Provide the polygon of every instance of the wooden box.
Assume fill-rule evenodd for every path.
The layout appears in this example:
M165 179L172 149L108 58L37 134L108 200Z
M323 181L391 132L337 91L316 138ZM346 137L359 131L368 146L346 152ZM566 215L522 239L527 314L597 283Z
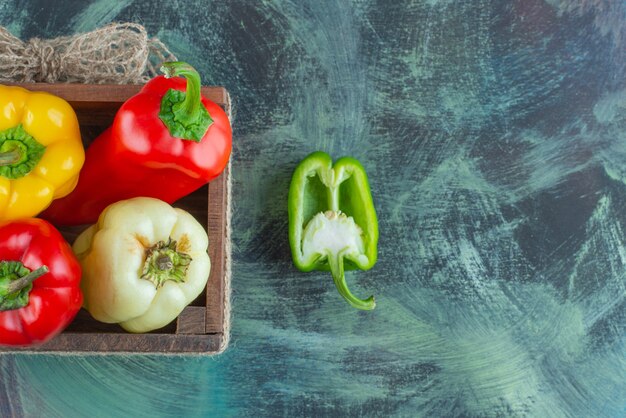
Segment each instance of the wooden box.
M227 192L229 171L228 167L220 177L188 196L172 204L191 213L207 230L209 238L209 252L212 266L205 291L185 309L175 321L164 328L145 334L129 334L116 324L103 324L93 319L83 308L65 331L44 345L24 348L0 347L0 352L56 353L61 354L183 354L202 355L218 353L224 349L226 344L225 325L229 320L229 312L225 310L227 294L226 276L229 272L227 247L228 233ZM139 92L142 86L132 85L24 84L25 89L46 91L63 98L72 105L79 119L83 141L86 146L111 123L116 112L124 101ZM202 94L229 111L229 95L223 87L203 87ZM59 229L70 244L86 226Z

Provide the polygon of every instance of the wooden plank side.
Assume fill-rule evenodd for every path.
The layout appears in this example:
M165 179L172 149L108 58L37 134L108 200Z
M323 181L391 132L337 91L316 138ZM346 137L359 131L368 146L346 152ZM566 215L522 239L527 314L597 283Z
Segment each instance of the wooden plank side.
M89 103L92 107L97 108L101 107L103 103L116 103L121 105L126 100L140 91L143 85L114 85L102 84L94 85L66 84L60 83L56 84L36 83L29 84L19 84L19 86L26 88L32 91L43 91L51 93L63 98L70 102L81 103L79 102ZM227 106L228 96L226 89L219 86L203 86L201 89L203 96L223 107Z
M61 334L46 344L39 346L13 349L12 353L36 353L91 354L107 354L111 353L126 354L138 353L149 354L203 354L207 354L218 351L223 336L219 334L189 335L165 334L131 334L125 333L113 334L67 333Z
M187 306L177 318L176 334L205 334L206 324L205 326L207 308L205 307Z
M89 85L33 83L19 85L33 91L45 91L56 95L68 101L75 111L82 126L99 126L103 129L111 124L116 112L123 103L142 89L143 85ZM225 108L229 107L229 97L225 88L216 86L205 86L201 89L203 96Z
M226 198L227 178L230 174L228 166L219 178L216 179L209 184L208 213L209 254L212 264L212 269L207 286L206 305L207 309L206 314L206 333L223 333L224 313L224 306L225 302L224 297L225 252L226 230Z

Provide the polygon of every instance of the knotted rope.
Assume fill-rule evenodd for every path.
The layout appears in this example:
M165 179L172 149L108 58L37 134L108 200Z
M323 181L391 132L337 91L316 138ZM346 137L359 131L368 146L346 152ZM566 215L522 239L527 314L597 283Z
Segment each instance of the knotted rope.
M158 66L163 62L177 59L163 43L156 38L149 38L145 29L142 25L131 23L114 23L87 33L48 39L33 38L27 41L23 41L13 35L5 28L0 26L0 82L61 82L113 84L143 83L158 74Z

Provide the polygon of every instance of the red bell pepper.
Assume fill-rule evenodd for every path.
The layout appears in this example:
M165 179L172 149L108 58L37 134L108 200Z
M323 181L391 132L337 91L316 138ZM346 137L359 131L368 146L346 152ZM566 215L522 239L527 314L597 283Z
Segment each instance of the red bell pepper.
M149 81L138 94L126 101L117 112L112 125L87 148L85 163L74 191L66 197L55 201L41 216L57 225L70 225L94 223L100 214L109 204L122 200L140 196L157 198L170 204L219 176L228 163L232 145L232 130L227 115L218 105L201 96L199 74L188 64L177 61L163 64L161 69L165 74Z
M4 345L23 346L44 343L65 329L73 319L81 307L83 298L80 288L81 268L71 249L57 230L45 220L29 218L0 224L0 344Z

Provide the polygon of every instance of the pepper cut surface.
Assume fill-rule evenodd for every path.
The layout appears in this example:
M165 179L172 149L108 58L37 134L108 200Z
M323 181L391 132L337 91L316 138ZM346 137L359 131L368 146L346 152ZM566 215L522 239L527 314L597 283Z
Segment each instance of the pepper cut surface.
M362 165L355 158L344 157L336 161L334 165L330 156L322 152L315 152L306 157L298 166L294 172L290 186L288 207L289 217L289 238L294 265L302 271L323 270L330 270L339 293L355 308L369 310L376 306L373 296L363 300L358 298L351 293L346 283L345 270L366 270L373 267L377 259L378 223L366 173Z

